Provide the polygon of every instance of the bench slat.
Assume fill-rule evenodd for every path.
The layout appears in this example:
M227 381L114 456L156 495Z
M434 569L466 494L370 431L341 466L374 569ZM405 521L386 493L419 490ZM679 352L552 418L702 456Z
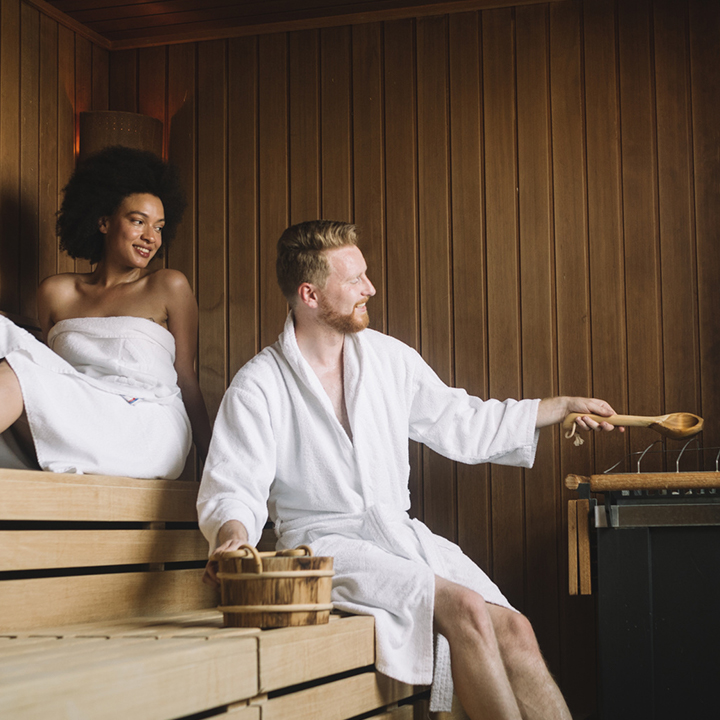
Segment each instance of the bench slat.
M198 484L191 481L169 480L145 480L130 478L93 475L82 475L21 470L0 469L0 520L82 521L197 522L195 506Z
M336 620L324 625L278 629L260 634L259 639L260 692L266 692L353 669L374 664L374 619L369 616L353 616Z
M51 542L47 530L20 530L0 531L0 571L41 569L179 562L203 560L207 557L208 544L199 530L53 530Z
M254 638L236 639L211 643L178 640L142 641L133 653L129 650L124 656L105 659L102 651L97 651L91 662L81 669L32 674L5 684L0 679L0 716L21 720L115 720L122 717L131 717L135 720L164 720L206 710L254 696L257 690L256 643Z
M80 617L89 622L135 615L176 612L215 607L218 603L217 593L201 582L202 569L141 572L11 580L0 581L0 631L24 630L76 622Z
M414 694L414 687L397 681L373 671L271 699L261 705L262 711L262 720L286 720L291 717L295 720L344 720L402 700Z

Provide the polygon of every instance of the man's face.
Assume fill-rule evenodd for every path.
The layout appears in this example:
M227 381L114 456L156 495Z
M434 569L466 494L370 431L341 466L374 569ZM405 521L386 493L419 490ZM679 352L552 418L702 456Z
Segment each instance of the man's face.
M318 304L320 312L320 319L331 328L343 334L359 332L369 325L369 317L366 306L368 299L374 295L376 291L366 274L367 266L360 250L353 245L326 251L326 255L330 268L330 273L324 288L318 291Z

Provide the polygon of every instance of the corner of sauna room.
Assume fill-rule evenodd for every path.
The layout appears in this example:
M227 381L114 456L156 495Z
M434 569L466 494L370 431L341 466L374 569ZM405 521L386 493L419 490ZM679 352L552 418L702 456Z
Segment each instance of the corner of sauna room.
M95 142L92 120L111 124L112 143L147 132L159 154L177 168L188 202L175 238L153 267L177 270L185 275L200 311L195 373L212 423L235 372L281 333L289 306L276 286L276 242L287 225L318 218L353 221L376 293L368 304L371 328L396 337L420 352L442 381L483 398L541 398L564 395L604 398L619 414L656 418L681 411L704 419L703 432L681 439L661 435L651 426L585 436L577 445L558 428L543 430L532 469L458 463L410 443L410 514L455 543L502 588L510 603L532 621L542 652L576 720L671 717L703 705L705 666L717 667L711 640L720 642L718 620L704 610L720 599L715 569L720 558L720 372L720 255L718 247L720 149L720 4L698 0L469 0L461 2L377 2L368 9L337 0L311 12L294 2L277 3L276 13L230 22L232 2L211 17L194 8L172 20L171 3L146 3L145 17L120 15L134 3L3 0L0 9L0 314L40 338L36 289L42 280L57 273L90 271L93 265L60 249L55 227L63 191L85 143ZM185 497L182 513L132 513L132 529L171 530L182 551L170 559L149 553L141 563L196 572L207 550L185 525L196 519ZM81 532L115 520L99 508L93 517L78 511L54 522ZM0 516L2 543L21 521L28 532L48 518ZM201 480L201 454L192 448L179 480L188 484ZM672 660L678 652L699 657L691 677ZM681 700L670 690L680 676L690 689ZM264 717L247 692L245 717ZM638 669L653 666L629 691L625 683ZM29 467L4 460L8 474ZM78 498L90 487L77 478ZM195 608L212 606L205 594Z

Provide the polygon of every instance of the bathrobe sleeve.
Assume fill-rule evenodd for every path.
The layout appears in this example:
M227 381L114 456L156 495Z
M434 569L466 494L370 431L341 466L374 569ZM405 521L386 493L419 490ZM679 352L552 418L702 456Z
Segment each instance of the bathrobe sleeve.
M250 544L257 545L268 517L267 502L276 469L276 446L268 404L261 394L233 383L224 396L214 426L212 439L202 478L197 505L200 528L207 539L212 551L216 546L217 533L223 524L230 520L240 520L247 530Z
M409 423L409 434L412 439L425 444L437 452L453 460L469 464L487 462L531 468L534 461L539 433L535 426L539 399L517 401L510 399L503 402L492 399L484 401L468 394L465 390L447 387L418 354L414 363L413 390Z

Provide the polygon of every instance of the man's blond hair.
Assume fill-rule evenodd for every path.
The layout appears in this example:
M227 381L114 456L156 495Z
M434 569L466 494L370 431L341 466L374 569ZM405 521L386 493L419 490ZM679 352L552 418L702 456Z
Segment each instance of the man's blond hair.
M326 255L327 250L358 244L356 230L353 224L339 221L317 220L303 222L287 228L278 240L276 270L278 282L283 294L291 305L294 303L299 285L307 282L323 289L331 270Z

